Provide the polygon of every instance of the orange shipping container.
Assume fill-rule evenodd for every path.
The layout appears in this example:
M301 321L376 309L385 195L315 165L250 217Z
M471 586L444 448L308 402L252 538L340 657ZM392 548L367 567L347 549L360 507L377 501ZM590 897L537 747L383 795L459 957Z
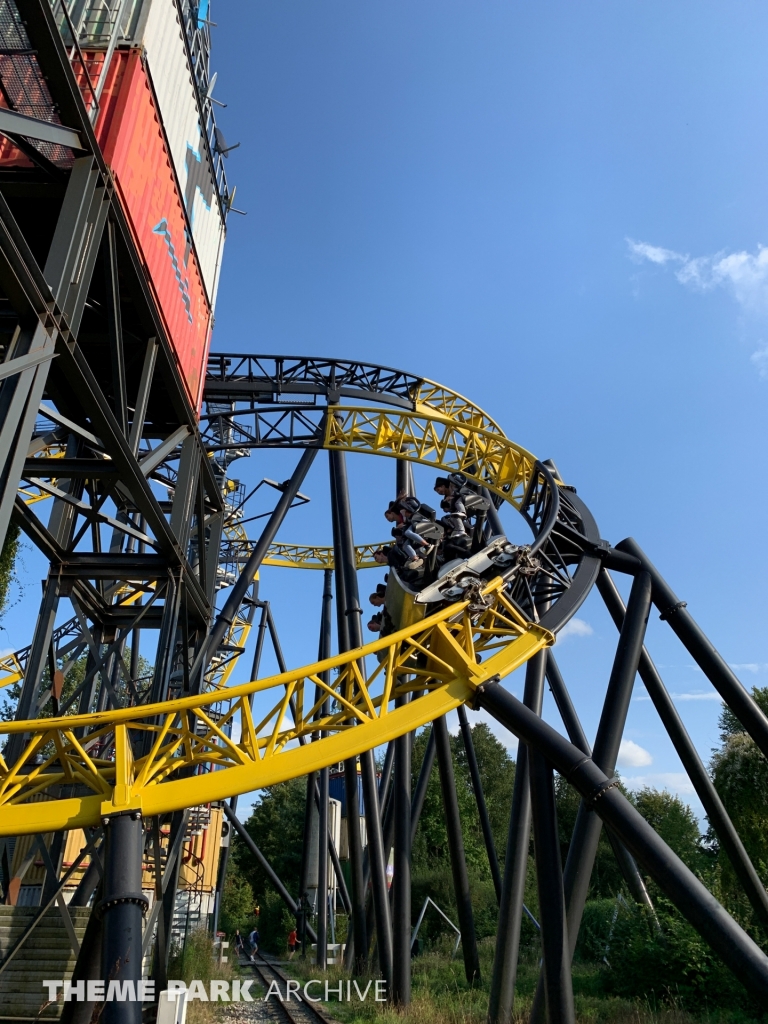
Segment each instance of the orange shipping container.
M192 403L199 410L211 331L211 313L194 250L187 244L185 216L162 130L150 82L138 50L115 53L96 128L97 138L114 176L120 198L140 252Z

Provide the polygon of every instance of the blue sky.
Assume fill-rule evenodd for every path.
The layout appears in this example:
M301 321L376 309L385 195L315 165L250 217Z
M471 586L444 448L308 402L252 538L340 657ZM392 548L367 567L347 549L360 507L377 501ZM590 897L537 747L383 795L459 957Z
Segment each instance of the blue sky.
M757 2L512 3L255 0L213 8L216 97L228 104L219 119L231 146L228 170L246 217L231 216L216 314L215 350L335 355L391 364L431 377L470 396L501 423L507 434L542 458L552 458L592 510L607 540L636 537L746 684L768 685L765 525L768 374L768 250L767 150L768 146L768 10ZM616 635L595 594L558 647L560 663L590 737L595 732ZM648 644L702 754L717 744L718 701L683 649L654 614ZM289 665L315 657L320 577L266 569L261 593L273 601ZM681 768L640 688L631 707L622 773L636 784L665 785L689 798ZM351 458L356 539L385 538L381 509L394 485L394 466L386 460ZM314 501L291 514L283 540L328 540L326 456L320 455L304 489ZM243 480L289 476L288 461L269 454L241 463ZM39 593L31 554L27 597L6 617L7 636L27 626Z
M629 3L393 2L386 4L287 1L216 7L215 63L227 137L242 142L228 163L246 218L231 218L214 334L216 348L354 356L409 368L465 392L497 418L509 435L541 457L551 457L591 508L606 539L636 536L746 683L768 685L764 527L768 369L768 240L765 170L768 145L768 11L759 3ZM613 627L595 594L578 615L583 625L559 644L561 665L590 735L594 732L616 642ZM717 742L719 702L684 650L654 614L648 644L704 757ZM651 704L638 688L628 723L623 775L691 795ZM318 582L267 571L264 582L297 660L308 646L289 617L299 601L306 623L314 622ZM384 535L367 487L391 488L392 469L369 457L357 472L356 535L362 541ZM285 538L319 537L326 489L319 466L306 490L317 498L285 526Z

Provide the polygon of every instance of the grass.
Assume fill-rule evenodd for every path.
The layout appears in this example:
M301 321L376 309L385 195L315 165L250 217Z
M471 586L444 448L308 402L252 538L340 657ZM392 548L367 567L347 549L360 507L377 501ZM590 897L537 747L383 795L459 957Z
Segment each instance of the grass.
M210 935L204 927L190 933L182 950L177 950L170 958L168 976L189 983L196 979L201 980L208 992L211 979L230 980L241 976L232 947L227 951L229 955L228 962L220 964L214 956L213 943ZM187 1024L210 1024L221 1019L224 1009L231 1004L222 1002L206 1002L195 998L187 1003Z
M327 1014L344 1024L476 1024L486 1024L490 981L494 951L494 940L488 939L479 944L482 982L472 988L466 982L461 955L452 960L448 949L435 949L414 959L412 963L412 1004L401 1012L383 1003L373 1002L372 991L366 1001L338 1002L333 998L323 1005ZM576 963L573 974L575 1010L578 1024L747 1024L748 1018L738 1011L712 1010L696 1015L689 1013L672 999L667 1003L656 1006L647 1001L626 999L606 994L603 988L602 971L599 966ZM538 966L535 961L521 962L517 981L514 1020L515 1024L527 1024L538 977ZM296 960L282 968L298 979L321 978L334 987L347 977L341 968L331 967L323 974L311 963Z

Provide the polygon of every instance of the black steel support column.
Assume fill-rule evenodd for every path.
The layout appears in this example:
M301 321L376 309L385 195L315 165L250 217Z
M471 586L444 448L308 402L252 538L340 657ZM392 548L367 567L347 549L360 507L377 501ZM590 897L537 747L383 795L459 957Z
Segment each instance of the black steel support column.
M50 571L43 588L43 595L30 652L28 657L20 696L15 715L16 721L25 721L36 717L36 703L38 691L48 652L61 592L61 582L57 574ZM4 755L7 765L12 766L21 755L26 741L24 734L14 734L9 737Z
M152 975L155 980L157 992L161 991L167 987L167 968L171 947L174 907L182 858L180 847L183 841L183 834L187 828L188 812L178 811L172 814L168 843L168 850L178 849L171 868L169 880L162 897L163 903L160 913L162 919L158 923L153 959Z
M685 602L680 600L633 538L629 538L616 545L617 550L633 556L639 560L643 570L650 574L653 587L653 601L660 612L660 617L667 622L726 703L764 754L768 758L768 719L726 662L706 636L687 610Z
M223 893L231 848L231 836L230 841L223 849L217 878L212 931L215 938L217 931ZM261 613L257 632L257 636L251 672L251 681L259 679L260 665L264 644L269 608L264 603L261 607ZM232 811L236 812L238 799L235 795L230 800L229 806ZM251 694L249 700L252 707L255 694Z
M543 961L543 972L548 1024L574 1024L575 1021L560 850L552 766L542 754L530 748L528 753L535 857L539 903L539 914Z
M373 750L360 754L360 759L373 903L375 913L377 946L380 970L389 990L392 979L392 937L382 831ZM336 518L335 557L344 579L347 627L350 651L363 646L362 629L351 515L344 452L330 451L332 488L335 492L335 514ZM351 838L358 824L353 827L349 802L353 787L356 795L356 769L354 779L350 778L352 765L347 762L344 769L347 777L348 829L350 840L350 861L353 854ZM362 952L358 946L357 928L355 930L355 955L358 962L367 954L367 942ZM353 902L357 901L353 884ZM361 902L364 915L364 891Z
M436 754L435 737L434 727L431 727L422 763L411 803L411 846L413 846L419 821L423 808Z
M328 883L329 863L328 844L329 774L327 766L319 771L318 843L317 927L317 966L324 970L327 966ZM318 658L321 661L331 656L332 644L332 582L333 574L331 570L325 570L322 600L321 625ZM321 716L325 716L330 708L327 698L320 711ZM323 682L330 685L330 670L323 674Z
M609 776L613 775L639 663L651 603L651 579L648 573L640 573L633 581L627 612L620 636L592 754L595 764ZM572 957L575 948L597 849L602 821L583 800L578 812L564 873L570 952Z
M612 828L670 900L748 990L754 994L764 1008L768 1008L768 957L740 927L694 874L665 843L599 767L581 751L533 713L499 684L487 684L478 689L476 702L524 742L540 751L594 809L604 822Z
M591 757L592 751L568 692L551 648L547 653L547 679L570 741ZM651 912L655 914L652 902L644 881L632 856L609 829L608 836L615 856L633 899L639 904L647 906ZM623 623L624 608L622 603L622 615L621 622Z
M512 1019L515 985L518 965L520 934L528 860L531 820L528 750L524 744L519 744L501 895L494 964L489 1001L489 1024L508 1024ZM542 651L527 662L523 704L537 716L541 714L546 666L546 652Z
M102 901L95 910L103 915L102 976L107 987L111 981L130 982L135 992L142 975L142 926L143 910L147 902L142 893L142 860L143 840L141 815L137 812L115 816L105 821L106 845ZM102 1018L105 1024L141 1024L142 1003L137 1001L120 1001L113 999L105 1002Z
M760 918L764 927L768 927L768 895L719 796L707 771L647 650L643 648L640 659L639 674L693 786L704 807L707 817L730 861L753 908ZM625 610L621 597L610 575L606 572L601 574L598 583L599 591L616 626L620 630L624 622Z
M310 772L306 778L306 787L302 853L300 868L298 902L300 909L300 917L306 918L308 914L308 907L304 898L308 891L309 863L311 852L311 836L316 784L316 772ZM301 934L301 918L297 922L297 928Z
M448 842L461 936L466 978L470 984L480 981L480 967L466 862L448 729L445 717L440 717L433 722L433 727L446 823Z
M103 922L102 915L97 912L92 912L88 920L75 967L70 980L73 987L80 981L103 980L102 965L102 950ZM61 1024L91 1024L96 1003L88 1000L79 1001L74 999L64 1003L61 1016ZM81 906L88 904L76 903L72 900L69 905ZM100 886L97 895L97 903L102 890Z
M480 773L472 737L472 732L467 718L465 706L461 704L457 710L462 737L466 753L469 770L488 858L496 895L497 903L500 902L502 885L499 863L484 795Z
M408 1006L411 1000L411 770L411 734L406 734L395 740L395 758L393 802L394 834L393 923L393 969L391 999L397 1006ZM399 707L408 702L407 697L399 697L396 702Z
M196 659L190 674L193 678L198 674L202 675L227 633L250 586L309 470L316 455L318 448L306 448L303 453L290 479L283 487L281 496L240 575L227 598L213 626Z
M289 892L284 884L238 818L225 802L222 807L226 816L237 831L239 835L267 875L281 898L293 915L298 915L298 905ZM307 923L306 932L312 941L316 941L317 937L313 928Z
M620 636L598 728L592 757L596 765L609 776L613 775L625 724L635 678L637 674L651 602L651 576L642 571L633 580L627 611ZM570 958L574 954L603 823L586 800L582 801L578 810L564 871L564 879ZM543 985L541 977L531 1012L531 1021L541 1021L543 1014Z

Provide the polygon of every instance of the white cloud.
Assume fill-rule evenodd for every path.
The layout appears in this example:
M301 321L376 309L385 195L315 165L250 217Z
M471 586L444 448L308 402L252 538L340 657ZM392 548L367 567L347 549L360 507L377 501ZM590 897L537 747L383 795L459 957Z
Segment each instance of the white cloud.
M557 637L558 641L561 642L571 636L580 637L584 637L593 635L594 631L590 624L583 620L577 618L573 618L558 632Z
M637 242L629 238L626 239L631 258L637 262L642 262L644 259L657 264L663 265L669 262L681 262L687 261L688 257L671 250L641 242Z
M674 701L721 701L719 694L713 690L678 693L680 692L671 692L670 695ZM650 701L651 698L645 689L639 690L637 696L633 699L637 702L644 701Z
M709 691L697 692L671 693L671 697L677 701L720 701L722 700L719 694L713 690Z
M736 671L745 671L754 674L758 673L761 669L761 665L757 663L732 663L728 666Z
M685 773L668 772L622 778L622 780L627 789L634 791L644 788L666 789L679 796L689 796L696 793L693 786Z
M768 379L768 345L755 351L750 357L751 362L755 365L758 374L761 379Z
M647 766L651 764L653 760L652 755L638 744L631 740L622 739L618 756L618 763L627 767L634 768L638 768Z
M706 256L694 257L643 242L637 242L628 238L627 242L630 258L637 263L645 261L664 266L671 263L679 264L674 274L681 284L699 291L707 291L720 287L726 287L746 311L762 314L768 313L768 248L759 244L755 253L744 251L727 254L721 252ZM752 360L756 365L761 376L768 376L768 348L753 353Z

